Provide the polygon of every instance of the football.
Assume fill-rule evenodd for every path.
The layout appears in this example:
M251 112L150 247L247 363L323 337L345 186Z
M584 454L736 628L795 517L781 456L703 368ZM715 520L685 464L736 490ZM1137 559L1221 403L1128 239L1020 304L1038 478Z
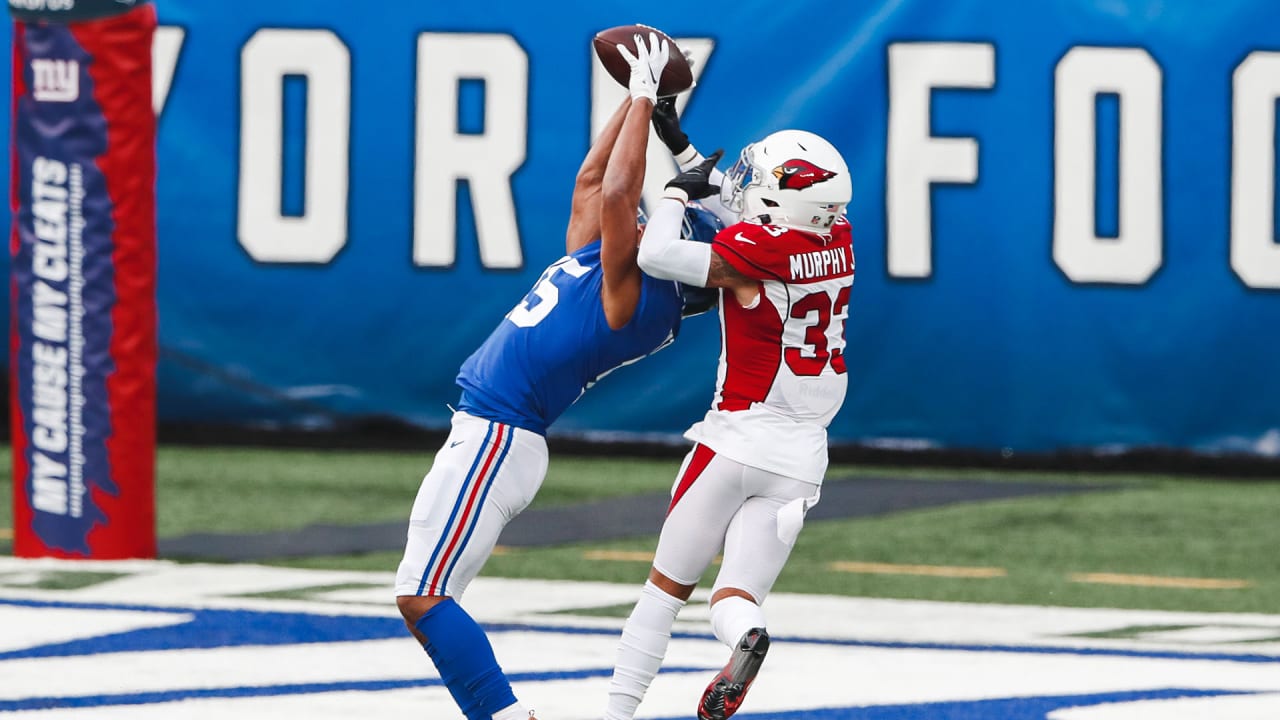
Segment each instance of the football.
M644 25L635 24L614 27L597 32L593 40L593 47L602 64L611 76L624 87L628 87L631 69L626 60L617 49L617 45L623 45L634 55L636 51L635 35L642 35L647 40L649 33L656 33L660 40L666 40L669 45L669 60L659 81L658 96L663 97L674 95L689 89L693 84L692 71L687 59L672 39L660 30Z

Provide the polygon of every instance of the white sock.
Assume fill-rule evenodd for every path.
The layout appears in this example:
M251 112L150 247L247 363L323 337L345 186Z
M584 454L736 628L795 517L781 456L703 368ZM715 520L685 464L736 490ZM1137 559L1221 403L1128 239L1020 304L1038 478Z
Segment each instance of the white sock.
M738 596L728 596L711 605L711 625L716 638L731 648L735 648L744 634L752 628L766 628L765 616L761 607L754 602Z
M493 715L493 720L529 720L529 712L518 702L499 711Z
M659 669L668 647L675 618L685 602L669 595L650 582L646 582L639 599L625 625L617 652L614 672L611 680L605 720L632 720L640 702Z

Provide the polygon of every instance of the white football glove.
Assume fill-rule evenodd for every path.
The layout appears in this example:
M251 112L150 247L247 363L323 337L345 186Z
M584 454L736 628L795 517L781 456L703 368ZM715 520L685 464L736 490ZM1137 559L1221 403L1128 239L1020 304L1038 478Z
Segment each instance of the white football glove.
M615 47L632 68L628 88L633 99L646 98L652 103L656 103L658 86L664 69L669 59L669 43L665 40L660 41L656 33L650 32L647 48L642 36L638 34L634 36L637 52L633 55L625 45L619 44Z

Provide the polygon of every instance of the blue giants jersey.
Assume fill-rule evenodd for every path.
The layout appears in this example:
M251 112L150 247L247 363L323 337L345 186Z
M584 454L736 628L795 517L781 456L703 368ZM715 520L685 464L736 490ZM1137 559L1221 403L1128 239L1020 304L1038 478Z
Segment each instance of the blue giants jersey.
M456 382L463 388L459 409L480 417L513 425L542 434L594 381L615 368L641 358L667 345L676 335L681 320L682 300L677 283L643 276L641 295L635 312L627 326L615 331L608 326L601 298L602 276L599 239L550 265L529 294L511 310L489 337L462 365Z

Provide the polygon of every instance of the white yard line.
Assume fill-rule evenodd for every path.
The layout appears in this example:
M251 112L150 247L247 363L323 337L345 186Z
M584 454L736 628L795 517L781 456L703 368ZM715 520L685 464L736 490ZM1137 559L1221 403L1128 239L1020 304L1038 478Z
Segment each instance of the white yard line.
M88 562L0 559L0 713L34 714L37 704L51 705L39 718L222 718L457 717L425 654L402 631L391 595L392 573L323 571L244 565L188 565L165 562ZM1130 717L1123 709L1150 708L1160 718L1280 718L1280 615L1189 613L903 601L778 593L766 605L776 643L742 713L794 711L796 719L817 708L903 705L902 718L930 718L927 703L962 703L1088 696L1078 707L1052 711L1052 720L1111 720ZM522 698L544 717L585 719L601 714L621 619L573 612L631 604L639 586L479 578L462 602L490 631L496 652ZM664 671L642 705L642 717L685 717L728 651L709 635L705 590L680 615ZM38 590L46 572L124 573L119 577L73 590ZM290 599L243 596L284 592L303 595ZM1211 697L1170 697L1170 693L1217 694ZM1118 638L1086 637L1098 633L1121 634Z

